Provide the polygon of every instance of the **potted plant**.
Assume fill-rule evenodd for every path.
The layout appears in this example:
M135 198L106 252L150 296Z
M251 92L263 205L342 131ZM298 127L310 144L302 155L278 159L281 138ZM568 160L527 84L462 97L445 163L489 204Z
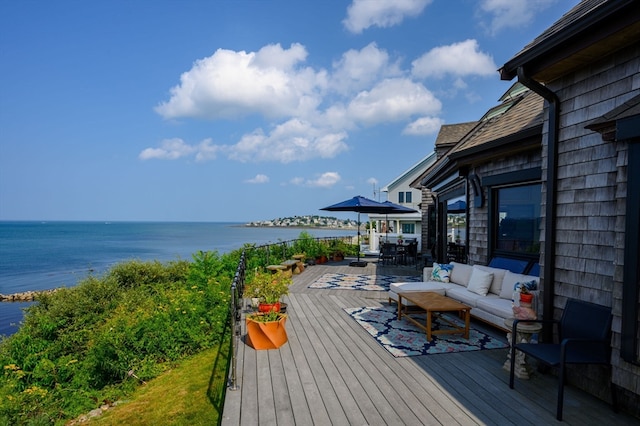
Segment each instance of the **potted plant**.
M332 255L333 260L336 261L340 261L344 260L345 252L344 248L344 244L342 241L338 240L333 240L331 243L331 248L330 248Z
M258 312L280 311L280 301L281 297L287 294L289 286L292 282L292 278L278 270L274 273L269 272L257 271L252 279L248 281L245 285L244 293L245 297L253 299L258 299Z
M516 284L516 289L520 294L520 302L525 303L531 304L533 300L534 295L530 292L537 289L537 282L533 280L528 282L521 282Z
M280 271L275 273L257 272L245 286L245 297L258 299L257 311L246 316L247 344L257 350L278 348L288 341L285 327L287 315L280 311L280 298L288 293L288 288L293 280Z

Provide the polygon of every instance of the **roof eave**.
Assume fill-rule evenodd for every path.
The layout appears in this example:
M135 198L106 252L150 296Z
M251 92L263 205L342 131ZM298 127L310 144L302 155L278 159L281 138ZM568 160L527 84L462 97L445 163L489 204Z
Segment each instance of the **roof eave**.
M579 43L581 39L580 35L586 32L593 32L593 26L630 5L634 5L635 0L617 0L607 2L566 27L555 34L517 55L505 63L498 71L502 80L511 80L517 76L517 69L520 67L529 68L541 58L545 59L545 64L551 60L555 60L558 51L566 52L568 44ZM529 74L535 74L535 70L528 69ZM542 67L547 66L543 64Z

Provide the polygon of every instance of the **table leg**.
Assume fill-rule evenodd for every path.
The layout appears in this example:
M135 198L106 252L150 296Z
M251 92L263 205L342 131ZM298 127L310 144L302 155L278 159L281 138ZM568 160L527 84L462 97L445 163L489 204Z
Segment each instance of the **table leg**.
M430 342L432 339L432 314L430 310L426 310L426 328L427 340Z
M402 296L398 294L398 312L397 319L400 320L401 320L402 312L401 314L402 308Z
M464 337L465 339L469 339L470 321L470 309L465 309L465 330Z

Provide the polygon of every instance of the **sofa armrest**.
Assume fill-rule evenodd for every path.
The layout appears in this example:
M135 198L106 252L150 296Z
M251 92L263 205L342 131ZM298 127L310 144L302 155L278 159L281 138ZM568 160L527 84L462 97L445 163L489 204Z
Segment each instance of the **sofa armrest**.
M423 272L423 281L426 282L431 281L432 271L433 271L433 267L424 267Z

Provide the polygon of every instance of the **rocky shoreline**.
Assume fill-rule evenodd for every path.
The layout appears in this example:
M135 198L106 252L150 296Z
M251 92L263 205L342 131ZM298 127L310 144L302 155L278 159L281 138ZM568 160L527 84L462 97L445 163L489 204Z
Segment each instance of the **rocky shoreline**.
M50 290L29 291L21 292L10 294L0 294L0 302L26 302L35 301L40 294L48 294L53 293L57 291L57 289L48 289Z

